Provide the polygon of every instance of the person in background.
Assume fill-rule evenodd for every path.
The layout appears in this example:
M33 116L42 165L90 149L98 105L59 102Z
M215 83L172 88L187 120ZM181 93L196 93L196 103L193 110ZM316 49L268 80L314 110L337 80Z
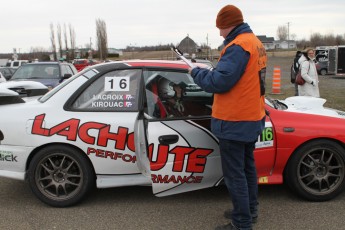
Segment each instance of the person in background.
M217 227L216 229L252 229L252 223L257 221L258 214L257 203L258 188L256 167L253 152L255 148L255 144L265 125L265 116L264 101L265 87L264 82L267 58L264 46L254 34L248 24L244 22L241 10L233 5L227 5L219 11L216 20L216 26L224 39L224 47L221 52L219 61L216 68L208 69L196 67L188 69L195 83L207 92L214 93L214 99L212 110L211 128L213 133L219 140L220 153L224 180L232 200L232 209L224 211L224 216L232 221L229 224Z
M301 51L297 51L293 62L293 73L291 74L294 74L294 79L296 79L296 76L299 70L300 65L299 65L298 61L302 54L302 52ZM294 82L295 90L295 96L296 96L300 95L298 93L298 85L294 80L293 84Z
M305 84L301 85L298 86L299 97L300 96L305 96L320 97L318 83L319 83L317 69L315 63L315 53L313 49L309 48L302 54L298 61L299 64L301 69L301 75L304 80L305 80Z

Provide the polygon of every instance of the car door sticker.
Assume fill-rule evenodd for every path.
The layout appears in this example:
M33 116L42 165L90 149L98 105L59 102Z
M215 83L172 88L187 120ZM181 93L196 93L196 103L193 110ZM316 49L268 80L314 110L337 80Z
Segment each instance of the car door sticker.
M255 146L256 146L257 149L260 148L272 147L274 142L274 133L273 129L272 124L271 122L266 122L265 125L265 127L262 132L260 136L259 136Z
M129 91L130 85L130 78L129 76L127 76L122 77L105 77L104 90L105 91Z
M122 108L124 107L129 108L133 106L133 101L135 98L130 94L103 94L101 95L92 95L92 99L91 106L93 108L106 108L111 107L118 108Z
M80 124L80 119L70 119L62 122L50 128L43 128L43 122L45 118L45 114L40 114L35 117L32 127L31 134L49 137L54 135L65 136L67 140L76 142L78 139L84 143L92 146L96 145L100 147L108 147L108 141L115 141L115 145L111 148L122 151L122 153L118 152L101 149L92 147L88 147L86 151L88 155L93 155L96 157L107 158L114 160L122 159L125 162L132 163L136 163L136 157L134 153L135 149L134 144L134 132L130 133L128 128L119 126L117 132L118 133L110 132L110 126L112 125L95 122L87 122ZM90 130L98 130L98 135L93 136L89 134ZM123 153L126 149L126 146L131 153Z
M150 129L160 131L154 131L149 134L151 143L149 146L148 156L149 156L152 183L156 186L155 190L155 194L159 194L164 191L168 191L171 189L177 189L177 186L183 186L178 189L184 190L186 184L200 184L201 187L210 182L210 178L217 174L220 164L218 146L218 142L210 132L203 127L189 120L177 120L173 121L155 122L149 124ZM179 141L175 144L168 145L157 142L159 136L172 133L179 136Z

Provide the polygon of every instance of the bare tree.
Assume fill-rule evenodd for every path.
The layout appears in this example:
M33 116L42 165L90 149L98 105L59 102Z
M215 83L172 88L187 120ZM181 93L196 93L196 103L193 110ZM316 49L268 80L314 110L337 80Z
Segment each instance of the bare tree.
M51 37L50 37L52 48L54 59L55 60L57 60L56 48L54 28L53 23L50 24Z
M29 52L28 57L27 59L36 60L34 59L45 61L50 61L49 53L51 53L46 48L42 47L31 47Z
M69 50L68 45L67 32L66 28L66 24L64 22L64 29L63 27L64 37L65 48L66 54L67 54Z
M102 20L100 19L96 19L96 29L97 45L98 49L99 57L100 60L104 60L107 58L108 54L107 38L106 23Z
M61 30L61 26L59 23L57 26L57 37L59 46L59 50L60 58L62 57L62 43Z
M278 26L277 32L277 36L278 40L287 40L288 38L288 31L287 26L283 25L284 26Z
M335 45L344 45L345 43L345 36L337 35L335 38L335 43L336 41Z
M74 59L75 57L75 52L76 36L75 31L71 24L69 24L70 40L70 44L72 53L71 54L71 58Z
M324 45L332 45L330 44L325 44L323 37L320 33L313 33L312 35L311 33L310 40L310 46L313 47Z
M323 38L324 42L324 43L329 44L335 45L336 43L336 37L332 34L326 34L326 36L325 34Z

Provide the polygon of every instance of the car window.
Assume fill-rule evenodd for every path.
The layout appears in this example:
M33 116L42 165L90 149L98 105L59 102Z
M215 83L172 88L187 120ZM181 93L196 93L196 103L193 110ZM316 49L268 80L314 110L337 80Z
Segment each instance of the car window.
M74 60L74 64L87 64L87 60Z
M180 117L192 117L207 116L211 115L211 107L213 100L213 94L207 93L194 83L193 79L189 74L180 72L154 71L148 71L144 73L146 93L147 109L147 114L154 118L166 119Z
M99 111L138 111L139 86L142 70L138 69L133 70L122 70L114 71L107 73L100 77L89 85L78 97L72 105L72 110Z
M2 73L4 75L8 73L5 69L0 69L0 73Z
M69 65L62 64L61 66L62 76L66 75L64 74L69 74L73 75L74 74L72 70Z
M59 78L59 72L58 65L56 64L28 64L20 67L14 74L12 78L13 79L35 79L54 78Z

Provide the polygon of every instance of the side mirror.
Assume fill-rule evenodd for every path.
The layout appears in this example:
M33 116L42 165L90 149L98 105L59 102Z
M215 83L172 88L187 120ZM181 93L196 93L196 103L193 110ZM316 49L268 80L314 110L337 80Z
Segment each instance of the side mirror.
M73 75L71 74L67 74L69 73L65 74L60 80L59 83L60 83L69 78Z
M71 74L65 74L63 77L64 80L69 78L73 75Z

